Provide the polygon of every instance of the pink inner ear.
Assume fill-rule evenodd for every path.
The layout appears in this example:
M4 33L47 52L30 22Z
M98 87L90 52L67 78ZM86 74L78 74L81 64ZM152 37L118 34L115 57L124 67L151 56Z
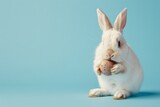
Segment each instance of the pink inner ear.
M122 32L126 24L126 12L123 12L121 15L121 25L120 28Z

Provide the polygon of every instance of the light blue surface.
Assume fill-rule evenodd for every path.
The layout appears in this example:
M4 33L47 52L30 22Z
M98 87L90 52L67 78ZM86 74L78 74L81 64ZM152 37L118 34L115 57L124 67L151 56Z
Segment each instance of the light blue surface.
M54 107L72 107L76 106L85 107L102 106L100 107L113 106L129 106L133 107L136 106L142 107L160 106L160 84L159 86L160 78L159 64L160 56L160 26L160 14L159 10L160 1L156 0L102 0L44 0L1 0L0 3L0 107ZM144 70L145 78L140 94L123 101L114 101L111 97L93 98L88 98L87 95L89 89L98 87L97 81L92 69L92 64L94 56L94 52L96 47L100 41L102 33L97 22L96 8L102 9L108 16L112 23L113 23L118 13L125 7L128 8L128 16L127 25L124 31L124 36L131 46L139 58Z

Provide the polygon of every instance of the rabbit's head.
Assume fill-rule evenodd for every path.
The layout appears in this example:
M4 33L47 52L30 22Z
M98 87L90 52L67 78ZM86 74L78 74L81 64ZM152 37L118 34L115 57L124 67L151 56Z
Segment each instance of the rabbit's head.
M128 51L129 49L127 43L124 38L123 35L123 30L126 24L127 16L127 9L122 10L119 15L118 15L116 19L113 28L107 16L99 9L97 9L97 12L99 25L102 31L103 31L101 43L100 44L102 48L101 49L103 55L103 59L112 60L116 62L121 62L127 58Z

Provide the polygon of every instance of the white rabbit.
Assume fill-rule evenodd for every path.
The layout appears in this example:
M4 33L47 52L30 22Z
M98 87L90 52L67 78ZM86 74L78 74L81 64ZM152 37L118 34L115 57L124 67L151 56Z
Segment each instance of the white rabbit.
M113 95L114 100L115 99L124 99L128 97L133 94L137 93L139 90L143 80L143 72L139 62L138 59L133 51L128 45L123 36L123 30L126 24L127 16L127 9L125 8L117 17L116 19L113 28L107 16L99 9L97 9L98 20L99 24L100 27L103 32L102 36L102 40L98 46L96 50L96 52L94 62L94 70L97 76L100 87L95 89L90 90L89 95L91 97L96 97L109 95ZM107 75L109 76L103 75L105 74L98 75L97 71L99 70L99 66L102 60L104 60L105 59L114 61L118 64L115 64L111 70L112 75ZM106 53L108 49L113 50L113 54L110 55Z

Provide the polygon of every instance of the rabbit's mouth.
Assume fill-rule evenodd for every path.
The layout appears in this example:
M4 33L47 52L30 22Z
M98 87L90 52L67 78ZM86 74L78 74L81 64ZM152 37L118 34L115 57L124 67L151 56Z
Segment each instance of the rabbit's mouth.
M111 59L104 59L110 61L116 64L119 63Z
M111 58L113 57L108 57L103 59L106 60L116 63L119 63Z

